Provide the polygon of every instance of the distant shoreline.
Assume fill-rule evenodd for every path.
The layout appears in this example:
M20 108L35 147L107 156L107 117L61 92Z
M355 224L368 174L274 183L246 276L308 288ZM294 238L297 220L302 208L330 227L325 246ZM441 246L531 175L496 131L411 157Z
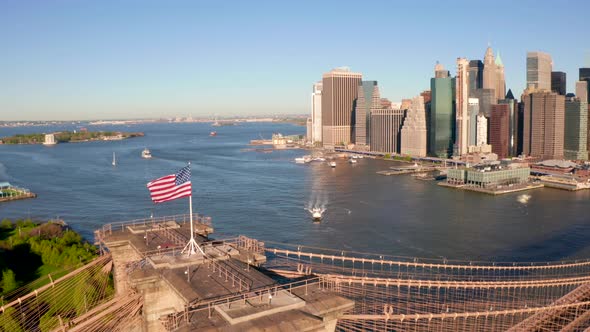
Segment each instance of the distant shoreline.
M117 141L137 137L142 137L146 135L142 132L113 132L99 131L95 132L85 131L77 132L63 131L52 134L55 136L55 143L79 143L97 141ZM0 145L35 145L44 144L45 140L45 134L39 133L32 134L19 134L7 137L0 138Z

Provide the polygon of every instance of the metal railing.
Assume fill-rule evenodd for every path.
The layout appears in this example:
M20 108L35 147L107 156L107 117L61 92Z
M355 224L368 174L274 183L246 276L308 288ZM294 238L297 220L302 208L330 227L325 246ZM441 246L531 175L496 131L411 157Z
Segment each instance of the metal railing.
M198 313L207 311L208 318L211 318L215 307L221 305L226 305L231 306L231 304L239 302L244 303L249 300L257 298L261 301L266 294L274 296L280 291L286 291L290 294L297 290L304 290L306 296L310 286L316 286L321 289L328 289L334 286L334 283L321 277L314 277L285 284L277 284L270 286L266 286L251 290L246 293L237 293L225 296L218 297L196 302L196 303L187 305L184 310L169 315L162 319L161 322L167 331L173 331L179 328L183 322L188 324L192 315Z

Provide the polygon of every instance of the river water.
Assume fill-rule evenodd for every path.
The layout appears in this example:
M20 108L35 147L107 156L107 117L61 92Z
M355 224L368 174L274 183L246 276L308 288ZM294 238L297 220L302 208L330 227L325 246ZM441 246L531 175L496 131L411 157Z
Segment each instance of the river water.
M216 239L243 234L262 240L415 257L443 257L455 259L505 261L541 261L590 257L590 191L570 192L544 188L528 192L533 197L525 204L517 202L518 193L495 197L439 187L433 181L419 181L407 175L386 177L375 173L395 164L389 161L362 159L354 166L342 160L334 170L324 163L294 164L294 158L309 153L303 150L284 150L265 153L254 150L248 144L250 139L269 138L272 133L303 134L305 128L289 124L250 123L213 128L208 124L148 124L125 126L85 126L90 130L143 131L146 136L120 141L59 144L51 148L38 145L0 146L0 180L27 188L38 194L38 198L0 204L0 218L34 217L38 219L61 218L90 240L93 230L105 223L154 216L188 213L187 199L154 205L145 186L148 181L176 171L191 161L194 211L212 216ZM0 128L0 137L20 133L47 132L78 128L72 126ZM305 207L323 203L327 209L324 220L313 224ZM146 146L155 158L147 161L139 156ZM113 151L117 155L118 166L111 165ZM215 138L208 135L213 129L219 133Z

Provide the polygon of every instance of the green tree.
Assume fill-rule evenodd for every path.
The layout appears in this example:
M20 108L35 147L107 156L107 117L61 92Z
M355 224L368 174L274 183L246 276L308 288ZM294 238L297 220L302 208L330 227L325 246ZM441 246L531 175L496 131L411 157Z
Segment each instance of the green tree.
M17 283L15 274L12 270L8 269L2 272L2 283L3 293L6 293L18 288L18 283Z

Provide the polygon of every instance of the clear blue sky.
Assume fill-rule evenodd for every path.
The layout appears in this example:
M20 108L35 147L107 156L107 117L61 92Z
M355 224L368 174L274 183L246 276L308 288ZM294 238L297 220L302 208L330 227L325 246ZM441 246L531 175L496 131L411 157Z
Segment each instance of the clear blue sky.
M568 73L568 91L572 91L579 67L587 65L590 52L588 20L590 1L552 1L530 0L508 1L230 1L217 0L203 1L106 1L50 1L0 0L0 120L90 119L174 116L234 115L309 112L311 84L333 67L346 66L363 73L364 80L379 80L383 96L395 101L415 95L428 87L436 60L455 73L455 58L482 59L489 41L495 51L500 50L505 66L507 84L518 98L525 84L526 51L548 51L553 57L554 69Z

